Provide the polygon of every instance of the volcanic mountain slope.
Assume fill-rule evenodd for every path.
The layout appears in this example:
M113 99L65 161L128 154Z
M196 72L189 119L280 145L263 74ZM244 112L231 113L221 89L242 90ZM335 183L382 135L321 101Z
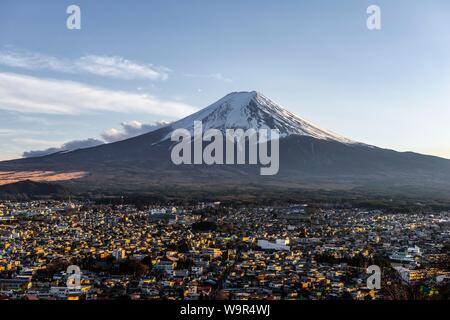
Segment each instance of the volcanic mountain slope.
M408 152L401 153L356 142L323 129L293 114L257 92L237 92L228 95L206 108L192 115L152 132L131 139L81 150L55 154L43 157L0 162L0 171L53 171L59 173L81 172L86 173L82 178L66 182L83 190L107 190L141 192L155 188L205 189L264 188L298 188L339 190L371 186L380 186L385 189L401 187L450 191L450 160ZM204 130L214 128L222 131L233 128L276 129L280 130L280 169L278 174L273 176L260 176L259 166L251 165L174 165L169 157L174 144L170 138L172 131L183 128L193 132L194 121L202 121Z

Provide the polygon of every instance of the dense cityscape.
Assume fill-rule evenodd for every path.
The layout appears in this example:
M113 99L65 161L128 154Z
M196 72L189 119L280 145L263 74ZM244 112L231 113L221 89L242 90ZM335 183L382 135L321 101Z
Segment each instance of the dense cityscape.
M87 201L5 201L0 203L0 299L50 300L135 299L204 300L305 300L340 299L345 300L390 299L448 299L450 284L450 211L403 213L361 208L339 208L329 205L287 204L283 206L257 206L233 207L217 202L183 206L167 205L100 204ZM380 266L382 272L380 289L369 288L367 268L372 265ZM70 286L68 266L76 266L81 270L79 286Z

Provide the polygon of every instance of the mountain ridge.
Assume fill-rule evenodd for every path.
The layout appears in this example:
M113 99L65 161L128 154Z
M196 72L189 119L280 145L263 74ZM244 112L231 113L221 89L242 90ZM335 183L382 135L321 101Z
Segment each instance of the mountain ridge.
M82 178L65 182L65 184L84 190L94 190L98 191L111 190L133 192L158 189L188 190L199 189L209 190L218 189L233 190L251 188L322 189L337 190L376 186L383 186L387 188L417 188L450 191L450 160L410 152L402 153L369 145L351 140L323 129L291 113L256 91L232 93L192 115L151 132L129 139L109 144L36 158L31 158L0 162L0 171L23 171L88 172ZM191 130L194 121L203 121L204 130L211 128L221 130L239 127L243 129L252 128L257 129L274 127L281 130L280 147L280 171L275 177L259 177L259 165L175 165L171 162L170 151L174 144L170 139L171 132L178 128Z

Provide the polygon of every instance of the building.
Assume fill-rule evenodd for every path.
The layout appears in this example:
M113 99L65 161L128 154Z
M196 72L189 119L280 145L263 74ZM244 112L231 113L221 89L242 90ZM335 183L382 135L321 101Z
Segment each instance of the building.
M261 249L266 250L288 251L290 251L289 240L287 239L277 239L276 242L270 242L266 240L259 240L258 239L257 244Z

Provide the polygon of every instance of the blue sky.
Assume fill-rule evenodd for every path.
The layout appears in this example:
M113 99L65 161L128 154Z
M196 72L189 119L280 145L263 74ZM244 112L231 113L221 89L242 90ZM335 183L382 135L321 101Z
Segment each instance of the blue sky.
M138 1L43 1L1 0L0 5L0 159L18 158L26 151L58 147L70 141L90 138L111 141L147 130L157 121L172 121L206 106L232 91L257 90L297 114L325 128L353 139L382 147L437 155L450 158L450 4L447 0L413 1L350 0L334 1L319 0L301 1L236 0ZM366 8L373 3L381 7L382 31L369 31L366 26ZM66 25L66 8L73 3L81 7L82 30L67 30Z

